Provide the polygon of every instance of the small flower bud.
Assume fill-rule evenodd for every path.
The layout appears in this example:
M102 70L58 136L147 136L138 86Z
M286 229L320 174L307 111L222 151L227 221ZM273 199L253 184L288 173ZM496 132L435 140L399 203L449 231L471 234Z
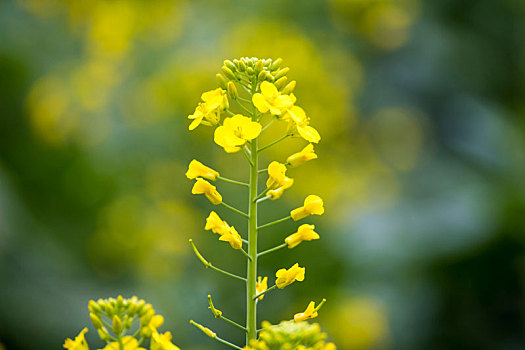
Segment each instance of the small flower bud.
M240 62L239 60L239 71L243 72L246 71L246 67L247 69L246 65L242 59Z
M91 313L99 314L101 311L100 307L99 306L94 300L90 300L88 304L88 308Z
M268 58L269 59L265 59L264 58L263 63L265 67L269 66L272 62L272 60Z
M254 73L254 69L252 67L248 67L246 70L247 74L249 75L253 75Z
M287 95L293 92L295 88L296 85L296 81L294 80L290 82L282 89L282 93Z
M216 337L216 333L212 331L208 328L201 325L197 323L192 320L190 320L190 323L198 328L208 336L212 338L214 338Z
M266 71L262 70L258 75L258 80L260 81L264 81L266 78Z
M145 315L141 317L141 326L142 326L148 325L152 318L155 314L154 310L151 309L147 311Z
M112 328L114 333L118 335L122 332L123 329L121 320L116 314L113 318Z
M125 317L125 319L123 323L124 328L126 329L130 329L132 325L133 318L127 317Z
M116 303L118 308L122 308L124 305L124 300L122 296L120 294L117 298L117 302Z
M104 342L108 342L110 340L110 336L106 328L104 327L97 329L97 331L101 340Z
M279 90L285 85L287 81L287 77L283 76L274 82L274 84Z
M147 310L144 309L145 305L145 301L143 300L139 300L137 304L137 309L136 311L139 316L143 316L144 314Z
M111 304L107 303L106 304L106 310L105 310L107 315L110 316L112 316L115 312L114 308Z
M92 313L89 314L90 318L93 325L96 329L99 329L103 327L103 325L100 319L96 314Z
M262 60L258 60L254 67L255 72L257 73L261 72L264 68L263 62Z
M217 82L220 88L226 89L227 85L227 81L224 77L223 75L218 73L216 76Z
M275 80L274 76L271 74L267 72L266 73L266 80L272 82Z
M270 66L270 70L273 71L278 69L282 63L282 58L277 58Z
M275 79L277 79L277 80L284 76L289 72L289 68L287 67L285 68L284 68L278 71L276 75L275 74Z
M130 316L132 316L136 313L137 305L136 303L130 303L128 307L127 306L127 311Z
M221 70L226 77L227 78L231 80L236 80L236 76L235 75L231 69L225 66L223 66L222 65Z
M152 331L150 327L143 327L142 329L141 327L140 334L145 338L150 338L152 335Z
M224 63L224 65L234 72L238 69L236 67L235 65L232 61L228 60L225 60Z
M233 99L237 99L238 97L238 92L234 83L230 81L229 83L228 81L227 89L229 96Z

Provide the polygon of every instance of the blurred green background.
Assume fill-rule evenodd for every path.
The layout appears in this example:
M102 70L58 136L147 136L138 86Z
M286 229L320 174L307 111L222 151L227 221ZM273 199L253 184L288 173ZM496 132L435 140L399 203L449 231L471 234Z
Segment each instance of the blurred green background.
M136 295L149 301L167 319L163 329L173 331L175 344L186 350L221 348L187 322L190 318L203 323L233 342L242 343L243 337L235 329L212 318L205 296L211 292L218 307L234 320L244 320L244 286L203 268L191 251L187 241L191 236L210 262L237 273L244 273L244 258L203 230L211 206L204 198L190 195L192 183L184 177L188 162L195 157L228 177L242 179L247 174L237 170L244 160L240 154L228 155L212 142L212 129L203 127L188 133L186 116L193 112L201 93L216 87L215 77L224 59L245 56L283 58L291 79L297 80L296 96L323 137L316 150L321 158L289 172L296 184L279 201L264 205L261 222L281 217L312 192L325 199L326 215L309 219L323 238L261 259L261 274L272 276L277 269L299 261L307 270L306 280L266 297L259 305L259 319L277 322L303 310L310 300L329 299L317 320L340 349L524 349L525 341L525 6L522 0L380 0L274 1L4 0L0 2L0 341L6 349L55 349L89 323L87 301L92 298ZM288 222L263 233L259 241L262 248L274 246L298 226ZM305 144L294 140L268 150L264 161L282 160ZM220 183L218 188L230 204L243 205L234 186ZM213 208L242 233L243 221L220 208ZM86 337L94 349L101 345L92 326Z

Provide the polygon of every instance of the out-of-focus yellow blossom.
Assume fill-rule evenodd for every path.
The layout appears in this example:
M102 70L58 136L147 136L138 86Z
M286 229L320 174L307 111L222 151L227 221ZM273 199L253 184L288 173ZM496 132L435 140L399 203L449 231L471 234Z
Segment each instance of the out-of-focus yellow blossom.
M286 177L283 185L277 189L271 190L270 190L266 193L271 196L270 198L271 200L275 200L281 197L284 191L284 190L289 188L293 185L294 181L293 179Z
M295 209L290 212L290 214L293 220L296 221L300 220L308 216L313 215L321 215L324 213L323 200L319 196L315 195L310 195L306 197L303 206Z
M288 244L288 248L293 248L300 244L301 242L306 241L316 240L321 237L314 231L315 227L314 225L304 224L298 228L297 232L294 233L285 238L285 242Z
M335 350L337 349L334 343L331 342L326 344L320 349L323 350Z
M227 109L229 106L229 104L227 96L227 92L221 88L217 88L217 89L205 92L201 95L201 99L205 102L203 104L207 111L213 111L217 110L221 111Z
M259 276L256 282L256 294L259 294L263 292L268 289L267 280L268 282L268 277L261 278L263 277ZM264 298L264 294L260 296L259 295L258 300L262 300Z
M74 340L67 338L62 346L66 349L73 350L89 350L89 347L85 339L85 333L89 330L85 327L75 338Z
M285 165L276 161L272 161L268 167L268 173L269 177L266 183L267 189L273 190L285 185L286 183L290 187L293 183L293 179L288 178L285 174L287 169Z
M222 197L216 189L217 188L205 180L201 178L197 178L197 180L192 189L192 194L204 194L212 204L217 205L222 203Z
M229 229L230 231L230 226L223 220L218 216L218 214L213 211L212 211L206 220L205 230L210 230L215 233L222 235L228 233Z
M246 141L251 140L259 136L262 126L257 122L252 121L252 119L241 114L237 114L232 117L225 119L223 125L218 127L215 131L214 140L219 146L223 147L226 152L231 153L239 151L240 147L244 145Z
M291 128L296 129L301 137L309 142L315 143L319 142L321 137L315 128L309 126L309 119L302 108L298 106L294 106L287 110L286 114L283 116L283 120L288 121Z
M241 249L242 245L242 239L241 237L233 226L228 230L228 231L221 235L222 236L218 239L220 240L229 242L232 248L235 249Z
M261 93L255 93L252 98L253 103L261 113L265 113L269 111L274 115L280 115L289 108L292 107L296 100L295 96L292 94L288 95L280 94L278 90L275 85L267 81L263 81L260 86Z
M301 151L291 155L287 158L287 164L291 167L295 167L300 165L310 160L317 159L318 157L316 153L314 152L314 148L313 144L310 143L304 148Z
M196 108L193 114L189 115L188 118L194 120L190 124L188 128L189 130L193 130L201 124L208 126L212 126L217 124L220 119L220 115L218 111L208 111L203 103L199 103Z
M146 323L142 325L141 326L141 335L147 338L151 337L157 330L164 322L164 320L163 316L159 315L155 315L151 317L149 321L146 319L148 318L147 314L141 318L141 323ZM154 314L154 310L152 313ZM145 320L146 322L142 321Z
M185 175L189 179L194 179L198 177L200 177L214 181L216 180L217 176L219 176L219 172L216 171L206 166L200 162L195 159L191 161L189 165L188 170Z
M131 336L126 336L122 338L122 342L124 346L124 350L146 350L145 348L139 347L139 345L138 340ZM118 342L112 342L108 344L101 350L122 350Z
M318 316L318 312L316 311L315 310L315 302L311 301L304 312L295 314L294 317L294 321L297 322L303 321L305 320L314 318Z
M152 337L152 341L150 346L150 350L180 350L180 348L176 346L171 342L172 338L172 334L168 331L163 334L159 334L158 332L154 332Z
M298 262L289 269L279 269L276 273L277 279L275 283L280 290L291 284L295 281L299 281L300 282L304 280L305 276L305 267L299 267Z

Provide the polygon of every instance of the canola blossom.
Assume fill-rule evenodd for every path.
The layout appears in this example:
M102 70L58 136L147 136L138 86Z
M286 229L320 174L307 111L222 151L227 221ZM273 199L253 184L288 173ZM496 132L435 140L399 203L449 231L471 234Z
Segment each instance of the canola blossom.
M267 200L275 201L281 198L284 192L292 187L294 180L286 175L287 170L317 158L313 144L320 142L321 137L315 128L310 125L310 119L302 108L295 105L297 99L293 93L296 81L288 81L289 68L282 66L282 59L261 59L245 57L237 60L226 60L217 75L218 88L204 93L194 113L188 117L191 121L190 131L202 124L214 127L213 141L229 155L238 157L241 165L227 171L218 171L194 159L189 165L186 177L193 181L192 194L204 194L212 204L222 204L223 208L247 220L247 232L239 232L214 211L208 215L204 229L220 235L219 240L229 243L232 249L242 253L246 258L246 274L240 275L221 269L205 258L190 238L190 244L199 261L207 268L244 283L246 312L245 324L240 324L229 318L214 306L208 295L209 308L213 317L226 321L246 334L245 348L250 349L253 344L264 344L257 337L257 304L271 302L265 295L296 282L305 280L305 268L296 263L288 269L279 269L276 273L275 285L268 287L268 277L257 276L260 257L285 247L293 248L305 241L312 241L320 238L313 224L300 225L296 232L280 239L285 242L261 252L257 245L259 231L291 219L296 221L311 215L320 215L324 213L323 201L320 197L313 195L308 196L301 207L292 210L288 217L258 225L258 207ZM309 142L299 151L286 149L286 162L263 158L261 151L274 146L291 136L297 136ZM243 188L244 201L223 199L217 188L205 180L228 182ZM192 319L190 323L210 338L234 348L244 348L218 336L215 332ZM312 302L304 312L296 315L297 320L313 318L319 313ZM282 130L287 130L284 135L271 135L269 125L274 122L283 124ZM246 167L249 174L248 179L232 179L224 176L244 174L240 166ZM249 203L243 208L236 208L228 203ZM329 345L317 342L317 349L331 349ZM270 134L263 139L271 140L260 145L260 137L262 133ZM267 176L265 186L259 186L261 178L266 172ZM161 344L159 336L153 333L155 344Z
M311 301L304 312L295 314L294 317L294 321L297 322L303 321L309 319L317 317L318 315L317 311L315 311L315 302Z
M89 329L85 328L77 335L74 340L67 338L63 346L65 349L74 350L89 350L88 344L87 343L85 339L85 332L86 334L88 330Z

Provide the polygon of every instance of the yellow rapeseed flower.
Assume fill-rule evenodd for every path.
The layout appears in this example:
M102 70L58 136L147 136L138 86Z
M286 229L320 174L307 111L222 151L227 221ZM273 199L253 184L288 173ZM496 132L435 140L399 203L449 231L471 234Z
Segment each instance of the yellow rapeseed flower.
M222 203L222 197L216 189L217 188L205 180L201 178L197 178L197 180L192 189L192 194L204 194L208 199L211 203L217 205Z
M74 340L67 338L62 346L66 349L73 350L89 350L89 347L85 339L85 334L88 330L89 329L85 328L81 330L81 331L75 338Z
M204 101L204 105L207 111L219 110L219 111L227 109L229 106L229 104L227 96L227 92L221 88L217 88L217 89L205 92L201 95L201 99Z
M315 195L310 195L306 197L303 206L295 209L290 212L290 214L293 220L296 221L300 220L310 215L321 215L324 213L323 200L319 196Z
M300 165L310 160L317 159L318 157L314 151L314 147L310 142L304 149L297 153L293 154L287 158L287 163L288 163L290 167L295 167Z
M220 117L220 112L228 108L229 105L225 89L218 88L204 93L200 96L204 102L199 103L195 110L194 114L188 116L188 118L193 120L189 127L189 130L193 130L201 124L211 126L218 124Z
M145 324L141 324L141 335L145 336L147 338L151 337L157 330L164 322L164 317L161 315L155 315L150 318L150 320ZM143 322L141 318L141 323Z
M321 237L314 231L315 227L314 225L304 224L298 228L297 232L294 233L285 238L285 242L288 244L288 248L293 248L300 244L301 242L306 241L316 240Z
M150 350L180 350L180 348L176 346L171 342L172 338L172 334L168 331L163 334L159 334L158 332L154 332L152 338L151 344L150 346Z
M288 178L285 174L287 169L285 165L280 163L276 161L272 161L268 167L268 173L269 177L266 183L267 189L274 190L286 184L290 187L293 183L293 179Z
M318 316L318 312L316 311L315 310L315 302L311 301L304 312L295 314L294 317L294 321L297 322L303 321L305 320L314 318Z
M228 231L221 235L222 236L218 239L220 240L229 242L232 248L235 249L241 249L242 245L242 239L241 237L233 226L228 230Z
M309 119L302 108L297 106L294 106L287 110L286 114L283 116L283 120L288 121L291 128L296 129L300 136L309 142L314 143L318 143L321 137L315 128L309 126Z
M258 275L258 279L256 282L256 294L259 294L263 292L268 289L267 280L268 282L268 277L261 278L263 277L259 276ZM258 299L261 300L264 298L264 294L260 296L259 295Z
M218 216L218 214L213 211L212 211L206 220L205 230L210 230L215 233L222 235L228 233L230 229L230 226L223 220Z
M269 111L274 115L280 115L289 108L292 107L296 100L295 96L292 94L288 95L280 94L278 90L275 85L267 81L263 81L260 86L261 93L255 93L252 98L253 103L261 113L265 113Z
M214 136L214 140L219 146L223 147L226 152L231 153L239 151L241 146L243 146L247 141L258 137L261 131L262 127L260 123L252 121L252 119L241 114L237 114L232 117L225 119L223 125L218 127L215 131Z
M212 126L217 124L220 119L220 115L218 111L208 111L203 103L199 103L196 108L193 114L189 115L188 118L192 120L188 128L190 131L193 130L201 124L208 126Z
M122 338L123 346L124 344L124 349L122 350L146 350L145 348L139 347L138 340L131 336L126 336ZM118 342L112 342L108 344L101 350L121 350L120 346Z
M305 268L301 267L296 263L289 269L279 269L276 273L277 279L275 283L280 290L291 284L295 281L303 281L305 277Z
M198 177L200 177L214 181L216 180L217 176L219 176L219 172L216 171L206 166L200 162L195 159L191 161L189 165L188 170L185 175L189 179L194 179Z
M293 179L286 177L283 185L277 189L271 190L270 190L266 193L271 196L270 198L271 200L275 200L281 197L285 189L287 189L293 185L294 181Z

